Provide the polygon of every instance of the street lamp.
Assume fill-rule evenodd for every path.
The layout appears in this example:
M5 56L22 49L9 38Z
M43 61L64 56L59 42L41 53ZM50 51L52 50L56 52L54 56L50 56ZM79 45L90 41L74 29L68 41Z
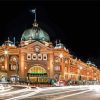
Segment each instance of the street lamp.
M60 56L61 61L60 59L61 63L61 68L63 65L63 57L64 57L62 53L60 53L59 58ZM63 72L62 74L59 75L59 79L63 80L61 79L63 79L63 74L62 76ZM62 68L61 69L62 71Z
M6 49L4 49L4 54L5 58L4 56L5 61L4 59L4 65L1 67L4 68L6 71L7 69L7 64L8 54L8 50ZM6 75L3 75L2 80L3 82L7 82L7 72Z
M15 60L16 65L15 69L16 67L15 72L16 70L16 83L18 80L18 59L17 58L13 59Z
M80 73L83 68L82 66L78 66L78 77L80 81L81 79L81 73Z
M61 58L63 58L63 54L62 53L58 56Z
M6 48L4 51L4 55L8 55L8 50Z

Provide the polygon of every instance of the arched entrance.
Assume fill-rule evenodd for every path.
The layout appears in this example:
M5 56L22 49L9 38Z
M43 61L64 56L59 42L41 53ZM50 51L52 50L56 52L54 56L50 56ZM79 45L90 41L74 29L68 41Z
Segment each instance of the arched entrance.
M0 82L7 82L7 73L5 72L0 72Z
M46 70L42 67L39 65L35 65L29 69L27 74L27 78L28 82L33 83L37 83L35 84L42 83L49 83L48 75Z

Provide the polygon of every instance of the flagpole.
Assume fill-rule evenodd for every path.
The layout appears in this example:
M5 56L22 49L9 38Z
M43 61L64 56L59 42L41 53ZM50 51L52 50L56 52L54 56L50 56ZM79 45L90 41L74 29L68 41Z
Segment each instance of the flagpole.
M35 20L34 20L36 23L36 8L35 11Z
M33 10L30 11L35 14L34 17L35 17L34 20L33 27L38 27L38 25L36 21L36 8Z
M15 44L15 36L14 38L14 46Z

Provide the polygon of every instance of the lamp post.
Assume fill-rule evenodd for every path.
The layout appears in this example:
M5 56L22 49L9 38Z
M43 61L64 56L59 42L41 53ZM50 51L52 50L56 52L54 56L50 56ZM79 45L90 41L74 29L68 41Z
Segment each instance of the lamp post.
M81 80L81 70L83 69L82 66L79 66L78 69L78 79Z
M8 50L6 48L4 51L4 55L7 56L8 54Z
M62 53L58 56L62 59L63 58L63 54Z
M15 74L16 72L15 80L17 84L18 78L18 60L19 59L15 58L16 67L15 68Z
M3 66L6 71L7 69L7 65L8 65L7 61L8 55L8 50L6 49L4 49L4 54L5 58L4 62L4 66ZM6 75L4 75L2 79L4 81L2 82L7 82L7 72Z
M63 66L62 68L63 64L63 54L61 52L59 56L61 60L61 70L63 71ZM60 78L61 80L63 75L61 73ZM61 72L63 73L65 72Z

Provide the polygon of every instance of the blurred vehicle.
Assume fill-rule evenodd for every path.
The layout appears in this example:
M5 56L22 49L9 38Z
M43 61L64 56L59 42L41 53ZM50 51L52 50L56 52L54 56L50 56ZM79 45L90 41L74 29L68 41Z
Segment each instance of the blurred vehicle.
M54 82L54 86L60 86L58 87L66 86L66 84L65 80L61 80L57 81L55 84Z

